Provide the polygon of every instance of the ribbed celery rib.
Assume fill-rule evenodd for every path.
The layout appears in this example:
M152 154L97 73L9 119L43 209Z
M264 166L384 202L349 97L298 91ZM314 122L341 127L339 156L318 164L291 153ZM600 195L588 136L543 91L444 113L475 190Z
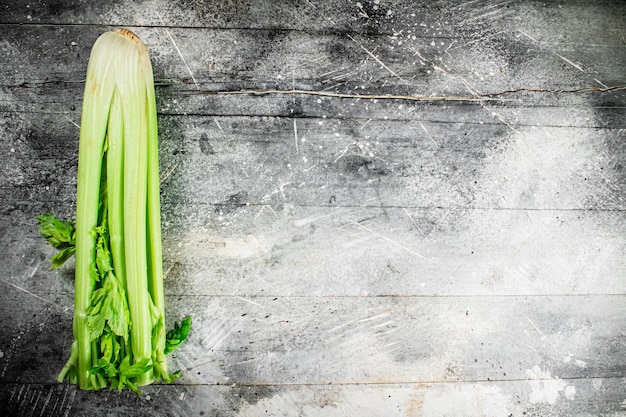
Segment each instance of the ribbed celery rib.
M83 104L79 148L76 220L76 264L74 320L73 327L75 341L70 359L60 378L67 376L71 382L75 376L81 389L95 389L111 384L121 386L141 386L153 382L152 361L158 358L161 371L167 370L163 353L164 336L153 342L152 331L156 324L163 326L165 313L162 274L158 147L156 109L152 71L146 47L136 35L124 28L102 34L93 46L88 65ZM93 337L88 325L88 311L96 291L105 279L96 272L96 244L98 227L106 232L112 261L113 273L126 295L130 321L128 337L113 335L114 343L109 340L110 332L106 326L101 339ZM118 347L117 366L126 357L130 362L115 376L108 376L102 365L104 349L110 344ZM136 369L127 367L137 363Z

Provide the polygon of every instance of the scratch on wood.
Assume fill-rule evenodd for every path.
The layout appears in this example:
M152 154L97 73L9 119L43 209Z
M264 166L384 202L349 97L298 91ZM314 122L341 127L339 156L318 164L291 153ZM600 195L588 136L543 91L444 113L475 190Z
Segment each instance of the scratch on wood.
M524 31L519 30L517 31L526 37L530 39L536 43L539 43L539 41L530 35L524 32Z
M412 223L418 230L421 234L425 236L425 234L414 219L407 210L406 208L403 208L403 210L407 216L408 216Z
M404 81L404 79L398 75L374 54L354 39L351 35L347 35L348 37L349 38L359 46L370 56L384 68L388 71L394 76L403 81Z
M278 215L274 209L273 209L271 205L268 204L267 207L274 215L276 217L278 217Z
M354 142L348 145L339 152L339 156L332 162L335 163L344 156L352 145L354 145Z
M327 93L329 89L330 90L335 89L343 85L347 84L347 81L345 81L340 83L332 85L320 91L323 93ZM333 93L328 93L330 97Z
M216 351L235 330L235 327L225 332L225 326L227 322L227 319L223 319L209 334L207 337L202 340L202 344L207 346L211 351Z
M19 400L25 387L26 386L22 385L19 390L17 398L14 401L13 398L16 392L16 389L15 386L12 390L11 395L9 399L9 403L14 402L19 402Z
M444 51L445 54L450 55L448 51L450 50L455 43L457 43L457 40L453 40L455 41L452 41Z
M580 71L584 73L588 73L582 68L582 66L565 57L554 51L548 48L546 48L547 50L551 52L562 60L575 68ZM520 30L518 30L518 32L530 39L534 42L538 44L540 44L540 42L536 39L528 34Z
M586 72L580 65L570 60L555 52L553 52L556 56L560 58L564 61L572 66L582 72Z
M50 304L54 304L54 303L35 294L23 288L5 280L1 278L0 279L1 281L17 289L34 297L46 303Z
M493 116L494 116L502 123L508 127L515 132L516 130L513 124L507 121L502 115L488 107L484 102L480 102L479 104ZM469 92L477 97L481 96L464 78L459 77L462 82L466 87Z
M547 337L539 328L529 317L525 316L524 316L532 326L542 337L542 339L547 339Z
M37 409L37 406L41 397L41 391L38 392L36 397L33 406L32 404L32 409L35 410Z
M193 82L197 89L200 89L197 82L192 71L178 46L175 41L168 28L164 27L166 33L171 42L184 64ZM157 10L156 12L162 24L165 26L165 23L160 13Z
M75 390L72 390L72 394L70 397L70 402L66 404L67 395L69 391L69 385L65 390L63 397L61 400L61 408L65 410L64 416L70 416L71 404L75 395Z
M464 24L468 23L481 20L492 20L501 19L505 17L509 16L515 13L514 11L498 10L493 10L491 11L486 11L479 15L469 17L463 21ZM490 6L489 8L498 7L496 6Z
M52 388L48 388L48 393L42 407L41 411L40 416L47 415L52 415L44 413L47 411L50 401L52 394Z
M420 120L419 124L426 134L435 145L437 147L439 147L438 143L437 143L428 131L422 122Z
M349 220L350 223L354 224L368 232L394 245L399 247L412 254L420 258L430 262L430 259L423 255L405 246L398 242L370 229L367 227L353 220Z
M69 118L67 116L63 115L63 118L67 120L69 122L75 126L79 129L80 129L80 125L75 122Z
M297 126L297 121L295 117L293 120L294 139L296 154L299 155L298 133Z
M162 183L165 182L176 169L178 167L178 163L175 163L165 171L161 176L160 180Z
M326 72L326 73L320 75L319 77L321 78L331 74L333 74L337 72L342 71L346 69L346 67L342 67L340 68ZM334 75L333 78L335 77Z
M383 318L384 318L389 316L389 313L382 313L371 317L367 317L363 319L358 320L359 323L377 320Z
M409 47L409 49L423 61L426 63L427 62L431 62L423 56L417 49L413 47Z
M373 329L388 326L394 323L393 321L388 321L381 323L371 326L370 329Z
M608 87L596 78L594 78L594 82L595 81L605 89L608 89Z
M340 324L328 330L330 332L335 332L345 327L350 325L356 321L354 320L350 320L350 321Z
M265 309L265 306L261 305L261 304L245 298L243 297L232 294L229 294L232 296L243 301L259 307L263 309Z
M466 7L466 6L480 2L482 0L471 0L466 2L465 2L459 5L458 8L460 10Z
M383 332L377 332L376 334L377 336L381 336L389 334L397 331L399 329L397 328L392 328L388 330Z
M215 122L215 123L222 134L224 135L224 131L221 126L217 118L217 117L214 116L213 118Z

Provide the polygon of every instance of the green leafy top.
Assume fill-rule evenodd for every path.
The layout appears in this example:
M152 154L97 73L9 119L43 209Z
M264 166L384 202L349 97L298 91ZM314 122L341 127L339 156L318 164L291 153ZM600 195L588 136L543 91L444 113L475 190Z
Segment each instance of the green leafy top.
M152 322L152 357L133 361L130 342L130 329L132 325L126 291L116 274L113 265L106 209L101 208L99 225L93 231L96 237L95 258L90 268L90 276L93 287L87 312L86 323L89 333L90 341L94 342L100 354L96 364L88 371L92 388L102 388L108 386L120 390L125 387L140 395L136 376L152 371L156 380L162 379L167 384L183 375L178 372L169 373L166 368L165 355L179 347L188 337L191 327L191 317L185 317L180 325L175 321L173 329L165 334L164 317L149 298ZM39 230L52 246L61 251L53 257L52 268L59 267L75 253L75 231L73 222L60 220L50 213L36 217L42 225ZM57 379L61 381L67 377L71 383L77 383L77 371L78 350L76 340L72 345L70 358Z

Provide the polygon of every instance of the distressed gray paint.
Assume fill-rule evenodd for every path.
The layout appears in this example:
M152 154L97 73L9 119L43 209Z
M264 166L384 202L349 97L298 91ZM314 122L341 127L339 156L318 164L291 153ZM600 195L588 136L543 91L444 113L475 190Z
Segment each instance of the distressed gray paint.
M486 0L469 2L361 1L233 1L180 1L161 2L4 2L0 9L0 192L3 200L0 221L0 405L12 415L333 416L617 416L625 413L626 249L625 98L624 81L626 8L620 1L516 2ZM93 40L111 25L131 26L148 44L157 78L168 324L190 313L196 322L190 340L171 360L186 376L174 386L148 386L140 399L126 392L85 392L54 382L71 343L72 267L53 272L46 267L52 250L38 237L33 217L47 210L71 218L75 200L77 141L84 73ZM301 90L305 93L231 94L238 90ZM388 95L467 99L459 101L417 100L381 97Z

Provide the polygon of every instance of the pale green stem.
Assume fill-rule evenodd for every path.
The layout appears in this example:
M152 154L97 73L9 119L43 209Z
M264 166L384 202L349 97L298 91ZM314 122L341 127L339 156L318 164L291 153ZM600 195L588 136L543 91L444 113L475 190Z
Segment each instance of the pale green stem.
M156 104L152 71L148 53L141 55L144 59L142 65L146 82L146 96L148 124L148 188L147 192L148 216L148 231L149 279L148 283L153 302L164 325L165 318L165 306L162 261L162 243L160 209L160 189L158 143L158 128L156 110ZM165 334L157 339L154 348L159 354L162 371L167 372L167 364L163 353L165 346Z
M145 94L145 82L140 76L138 51L128 47L125 51L129 56L124 58L125 71L132 76L124 77L125 84L120 90L124 107L124 192L123 196L124 218L124 243L125 251L127 291L131 321L131 346L134 363L146 358L150 359L152 355L152 346L151 339L152 323L149 308L147 247L147 173L148 165L147 142L147 126ZM147 372L135 378L137 385L146 385L152 382L152 372ZM139 48L143 45L136 42L135 47Z
M119 92L116 88L113 94L108 129L107 166L108 210L108 223L111 254L116 277L122 288L126 288L125 261L123 231L124 232L123 210L124 136L124 129L123 106Z
M90 298L94 283L91 274L95 259L95 228L98 220L101 172L110 102L113 84L106 81L108 72L111 68L111 62L107 57L107 49L116 45L109 45L104 37L100 37L94 45L88 65L83 104L79 145L76 217L76 258L74 315L73 328L78 354L77 369L79 385L81 389L90 389L89 372L92 366L92 346L87 325L87 310L90 304ZM99 46L102 42L106 47Z

